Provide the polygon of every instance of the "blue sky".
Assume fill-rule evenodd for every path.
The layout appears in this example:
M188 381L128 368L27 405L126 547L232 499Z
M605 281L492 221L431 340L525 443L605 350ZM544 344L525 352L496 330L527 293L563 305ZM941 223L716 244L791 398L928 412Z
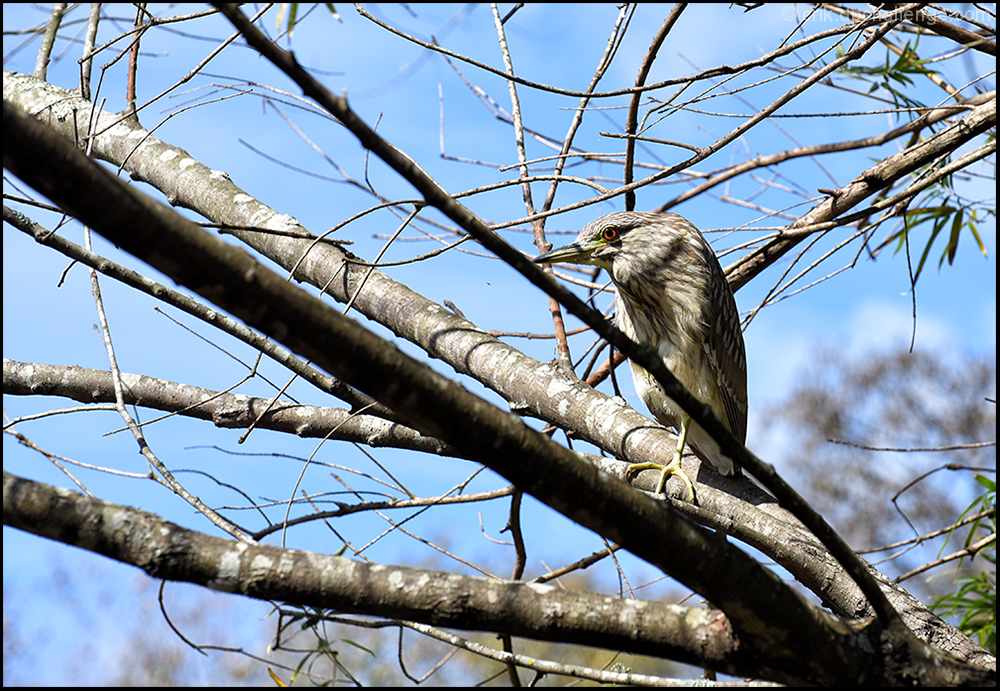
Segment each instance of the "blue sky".
M319 72L330 89L346 92L353 107L388 140L402 147L451 192L516 176L516 169L499 174L494 166L517 163L510 126L495 119L442 57L395 39L339 3L344 22L333 21L321 6L297 28L291 43L300 62ZM245 48L232 46L171 98L161 99L140 114L147 129L165 120L155 136L185 149L206 165L226 171L246 191L318 233L369 205L372 199L342 184L280 168L249 148L324 176L339 176L278 114L250 95L218 102L169 117L174 110L232 92L219 88L249 80L298 93L274 68ZM784 398L817 347L830 345L858 354L908 344L914 324L906 257L886 250L875 261L862 254L853 269L761 311L746 331L751 405L748 445L766 460L778 451L773 440L754 438L762 404ZM87 276L78 266L56 287L67 262L4 225L4 358L107 368L107 356L93 325L96 319ZM918 283L915 349L996 354L996 236L993 222L983 226L986 258L965 237L953 266L936 267L938 249ZM390 269L386 272L434 301L454 301L482 329L540 333L552 330L545 297L498 261L450 254L433 264ZM245 368L153 312L154 302L103 281L122 369L222 389L243 375ZM575 90L585 89L617 12L613 5L576 5L569 16L564 6L527 4L505 27L521 76ZM795 26L790 6L772 5L746 14L723 5L699 5L687 10L649 78L650 82L752 59L771 49ZM809 160L781 169L789 178L766 182L742 178L712 192L735 199L754 198L757 210L706 195L675 209L703 229L765 227L785 224L760 209L799 215L811 207L818 188L847 184L858 172L854 156L822 159L826 177ZM203 445L246 451L310 454L316 443L261 433L239 448L234 437L183 420L150 435L158 451L175 466L238 474L263 495L285 498L300 466L268 459L235 459ZM878 134L890 126L891 115L782 119L763 124L694 170L708 172L760 153ZM495 66L501 64L489 7L380 5L370 11L424 39L433 34L450 49ZM98 434L121 426L114 412L23 424L20 431L80 460L142 473L145 467L130 436L104 439ZM56 561L71 573L102 558L4 529L4 585L55 622L66 613L39 590ZM742 120L714 113L751 116L798 81L788 77L750 87L751 82L776 76L763 72L741 81L748 89L699 102L702 112L678 113L650 134L705 147ZM181 78L231 31L224 21L214 18L190 26L188 36L153 31L143 42L139 101L147 100ZM184 504L148 483L88 473L87 484L110 501L140 505L193 528L211 529ZM281 110L342 168L363 179L367 159L355 140L330 122L283 105ZM661 6L641 6L604 88L631 86L637 66L668 10ZM519 88L527 125L560 139L566 131L576 100ZM595 102L607 111L591 113L576 143L592 152L620 152L621 141L600 133L620 131L624 98ZM5 434L5 470L66 487L67 478ZM468 205L490 222L502 222L526 215L519 186L473 197ZM472 470L463 462L410 460L396 469L429 491ZM579 532L535 505L529 514L549 524L545 549L567 558L600 547L593 539L582 546L568 537ZM798 114L872 109L871 103L819 88L781 112ZM371 259L394 227L385 215L352 226L353 252ZM59 44L49 80L67 89L77 85L79 47ZM573 233L598 214L622 208L621 198L550 219L547 230ZM503 80L462 63L462 73L507 111L511 102ZM370 177L387 198L413 198L413 190L377 161L368 161ZM736 295L742 311L756 308L784 265L761 275ZM32 71L37 44L12 55L22 37L4 36L5 70ZM639 191L637 209L651 208L685 190L688 183L673 181ZM110 70L101 94L109 111L123 108L124 61ZM4 7L4 29L41 22L46 14L26 4ZM5 396L5 410L10 417L69 404ZM396 243L384 257L389 262L427 252L432 243ZM552 341L519 341L515 344L542 361L552 357ZM973 199L995 198L994 181L981 179L963 189ZM594 196L587 187L563 185L557 206ZM108 583L127 584L137 571L105 564ZM849 261L845 253L812 272L803 284L835 270ZM686 155L683 150L655 146L648 155L673 163ZM720 249L754 238L758 231L744 230L716 241ZM447 154L487 162L479 166L440 158L441 113ZM404 559L411 543L382 548L378 559ZM506 234L524 252L535 255L530 233ZM35 668L37 682L67 681L57 669ZM590 165L584 174L617 177L618 167ZM486 519L486 532L499 538L503 511ZM108 38L132 21L122 6L122 24L102 26ZM117 260L136 265L98 238L94 244ZM808 31L834 26L834 18L818 16ZM529 141L529 157L550 155L550 149ZM873 158L895 152L895 142L867 153ZM920 97L934 104L944 96L922 87ZM226 347L252 362L248 349L226 341ZM267 395L268 387L253 383L241 392ZM540 206L548 183L534 186L535 203ZM497 486L487 473L475 481L474 487ZM875 49L864 64L875 65L885 56ZM296 539L307 545L317 534L304 531ZM286 380L278 368L268 368L275 381ZM38 213L37 220L52 225L53 217ZM626 397L639 409L628 381ZM710 85L701 81L687 97ZM568 236L551 235L558 245Z

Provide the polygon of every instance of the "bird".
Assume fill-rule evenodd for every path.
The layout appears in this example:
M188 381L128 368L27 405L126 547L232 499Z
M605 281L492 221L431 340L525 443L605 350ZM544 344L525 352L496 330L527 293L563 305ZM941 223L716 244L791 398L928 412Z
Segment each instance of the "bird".
M674 213L610 212L588 223L571 244L550 250L532 260L545 265L560 262L598 266L607 272L616 289L615 325L638 344L654 350L674 376L700 402L708 405L713 413L741 443L745 443L747 421L746 354L735 298L715 253L702 233L690 221ZM658 422L679 432L674 458L667 464L654 463L632 464L626 470L626 477L645 469L661 469L656 494L662 493L671 474L680 477L687 489L689 502L695 502L694 485L680 466L685 443L701 458L708 461L723 475L740 474L739 464L722 453L716 441L669 397L647 370L630 360L635 390Z

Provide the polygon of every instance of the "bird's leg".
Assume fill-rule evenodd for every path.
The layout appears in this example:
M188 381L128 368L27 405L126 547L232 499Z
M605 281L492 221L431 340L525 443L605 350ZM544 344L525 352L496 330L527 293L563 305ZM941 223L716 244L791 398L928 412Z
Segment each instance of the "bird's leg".
M692 482L682 468L681 462L682 456L691 422L691 420L687 413L682 413L681 426L680 432L674 456L670 464L664 466L656 490L657 494L664 492L666 483L670 475L677 475L685 484L688 491L688 498L689 502L693 502L695 498L695 490Z
M652 463L632 464L626 470L626 478L633 473L648 469L658 469L662 470L656 489L655 494L664 493L667 480L671 475L677 475L684 483L688 492L688 499L689 503L695 503L695 491L693 483L682 468L681 460L691 422L690 418L686 413L682 413L679 436L673 459L667 464Z

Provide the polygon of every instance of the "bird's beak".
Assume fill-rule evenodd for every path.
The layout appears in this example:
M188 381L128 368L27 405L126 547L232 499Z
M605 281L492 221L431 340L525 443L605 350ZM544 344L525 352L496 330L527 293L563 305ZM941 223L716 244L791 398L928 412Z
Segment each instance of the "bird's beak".
M577 242L576 242L557 248L551 250L531 260L536 263L552 263L563 262L581 264L587 264L591 263L591 256L593 252L598 247L593 243L588 244Z

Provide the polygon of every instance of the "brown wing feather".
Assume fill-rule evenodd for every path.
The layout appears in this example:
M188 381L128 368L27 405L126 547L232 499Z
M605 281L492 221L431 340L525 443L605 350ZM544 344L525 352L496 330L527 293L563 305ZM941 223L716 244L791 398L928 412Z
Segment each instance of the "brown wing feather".
M718 383L730 429L741 442L745 442L747 417L746 356L735 299L720 265L713 252L709 249L712 258L708 262L711 267L712 320L707 326L706 349Z

